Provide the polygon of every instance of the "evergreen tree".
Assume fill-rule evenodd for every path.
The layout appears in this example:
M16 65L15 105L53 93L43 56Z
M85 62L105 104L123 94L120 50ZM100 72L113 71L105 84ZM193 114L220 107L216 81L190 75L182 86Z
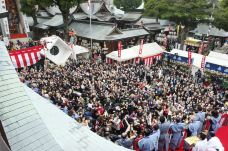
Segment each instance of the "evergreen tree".
M163 19L167 19L176 23L182 26L181 31L181 44L183 49L184 41L190 29L192 29L196 27L198 23L201 23L209 20L210 16L211 6L208 2L208 0L147 0L145 6L145 15L151 16Z

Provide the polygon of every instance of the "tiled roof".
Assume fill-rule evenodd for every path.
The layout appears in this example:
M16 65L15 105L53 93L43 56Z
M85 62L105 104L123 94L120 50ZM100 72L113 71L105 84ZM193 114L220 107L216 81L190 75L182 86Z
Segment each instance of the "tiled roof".
M145 29L141 28L133 29L121 30L121 33L113 34L111 34L114 30L116 28L114 24L107 23L93 22L92 23L92 31L90 34L90 26L88 22L84 21L78 21L70 24L69 26L75 30L77 35L81 37L87 38L91 38L97 40L116 40L128 38L133 37L135 37L147 35L149 34Z
M12 64L9 56L5 46L3 42L0 42L0 119L2 123L5 133L12 151L62 151L62 149L56 142L48 130L31 102L30 98L27 95L21 83L20 82L15 70Z
M88 127L83 126L70 117L48 101L21 83L12 64L4 43L0 41L0 119L8 141L12 151L94 151L129 151L125 148L117 145L112 142L105 139L92 132ZM2 150L1 146L0 147L0 151L9 151L7 150ZM3 141L0 139L0 146Z
M77 122L62 111L54 105L48 100L45 99L31 90L31 89L26 86L24 86L27 93L31 99L33 104L36 109L49 130L54 137L57 142L62 147L64 151L129 151L129 150L123 147L117 145L112 142L105 139L99 136L95 133L90 130L89 127L84 126L81 124Z
M210 30L209 35L213 36L222 37L228 37L228 32L225 31L221 29L215 28L217 27L212 27ZM205 35L207 35L209 30L209 25L205 24L199 24L196 29L192 30L191 32L196 34L197 33Z

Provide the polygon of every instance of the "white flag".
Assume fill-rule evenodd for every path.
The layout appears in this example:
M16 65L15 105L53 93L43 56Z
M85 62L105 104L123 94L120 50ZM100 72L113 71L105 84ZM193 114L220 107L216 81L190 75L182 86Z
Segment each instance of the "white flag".
M24 13L23 15L24 27L24 29L26 33L30 32L29 24L28 23L27 17Z

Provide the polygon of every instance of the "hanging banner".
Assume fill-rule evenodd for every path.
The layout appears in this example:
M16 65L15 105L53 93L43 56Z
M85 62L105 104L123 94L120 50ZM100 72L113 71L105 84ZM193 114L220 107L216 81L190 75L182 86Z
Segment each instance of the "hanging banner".
M180 26L179 24L177 27L177 36L179 36Z
M1 9L0 7L1 14L3 12L6 12L6 7L5 0L0 0L0 5Z
M205 64L206 56L203 56L201 63L201 68L204 68L205 66Z
M142 52L144 41L142 38L141 40L139 52L139 54L142 54Z
M3 18L2 21L4 27L3 27L5 34L9 35L10 34L9 29L8 19L7 18Z
M164 38L163 45L166 49L167 48L168 42L167 34Z
M122 46L122 42L120 40L118 43L118 55L119 59L121 56Z
M2 30L5 30L3 32L7 35L11 34L10 33L9 30L9 26L8 19L6 18L2 18L1 21L1 26ZM2 13L6 12L6 7L5 0L0 0L0 13Z
M24 25L24 29L27 34L28 32L29 34L30 30L28 22L27 17L24 13L22 16L23 16Z
M201 54L202 54L204 46L204 43L202 43L199 48L199 49L198 53Z
M192 52L190 51L188 51L188 64L191 65L192 63Z

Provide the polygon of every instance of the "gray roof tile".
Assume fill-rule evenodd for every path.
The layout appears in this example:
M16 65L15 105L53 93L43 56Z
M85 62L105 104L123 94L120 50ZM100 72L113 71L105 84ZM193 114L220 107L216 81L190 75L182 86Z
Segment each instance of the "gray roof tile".
M5 46L3 42L0 42L0 75L0 118L10 146L12 151L33 151L38 150L43 151L47 148L51 148L53 146L59 149L57 150L62 150L62 148L58 145L53 137L48 130L46 126L41 119L39 115L31 102L30 98L27 95L21 83L20 82L15 70L12 64L9 56ZM41 144L41 140L45 139L46 141ZM46 148L44 145L42 144L46 144Z

